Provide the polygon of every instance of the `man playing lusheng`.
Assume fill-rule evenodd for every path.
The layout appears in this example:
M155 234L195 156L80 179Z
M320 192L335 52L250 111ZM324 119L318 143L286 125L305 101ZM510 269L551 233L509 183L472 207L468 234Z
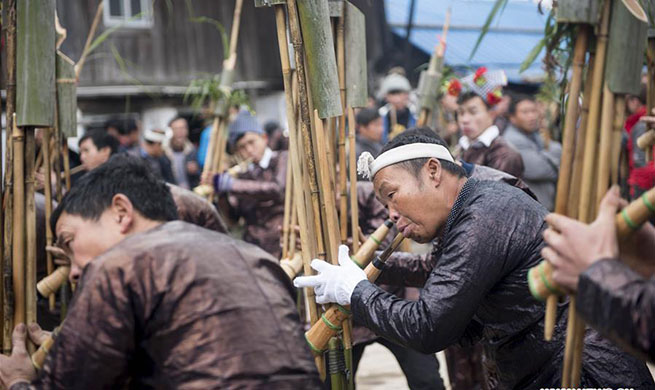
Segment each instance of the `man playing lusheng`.
M311 265L322 271L317 275L295 279L297 287L315 287L318 303L334 302L350 305L354 318L383 337L427 353L433 353L457 342L480 340L484 346L490 387L504 389L531 389L556 386L560 382L566 320L565 305L561 305L554 339L550 342L543 341L544 305L531 297L526 278L528 269L540 262L545 208L521 190L502 183L467 179L446 148L433 138L410 136L400 135L385 147L377 159L362 157L357 167L372 177L378 197L387 207L400 232L415 241L424 243L440 237L439 264L429 274L418 301L412 302L400 299L372 284L357 266L340 267L315 260ZM582 387L614 387L655 388L654 382L645 365L590 330L586 335L582 372ZM348 265L349 257L343 257L339 263Z
M134 157L119 155L87 174L65 197L54 212L52 219L58 242L72 259L71 277L81 273L81 280L67 317L38 377L25 350L26 335L38 345L45 336L38 326L18 324L13 332L13 355L0 357L0 379L5 388L18 389L36 388L95 389L117 388L200 389L224 388L281 389L316 389L320 386L313 361L302 339L302 330L294 304L292 287L274 259L256 247L187 223L176 221L175 205L165 182L156 179L143 162Z

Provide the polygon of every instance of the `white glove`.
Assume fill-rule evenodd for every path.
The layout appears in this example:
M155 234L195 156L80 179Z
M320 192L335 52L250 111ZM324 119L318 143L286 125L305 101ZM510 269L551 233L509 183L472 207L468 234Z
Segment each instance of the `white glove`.
M350 304L352 293L359 282L367 279L365 272L354 262L350 259L348 247L340 244L338 258L339 266L330 264L322 260L316 259L312 260L311 267L319 273L313 276L305 276L294 278L294 285L299 288L306 287L314 287L316 296L316 302L320 304L335 302L341 305L346 305Z

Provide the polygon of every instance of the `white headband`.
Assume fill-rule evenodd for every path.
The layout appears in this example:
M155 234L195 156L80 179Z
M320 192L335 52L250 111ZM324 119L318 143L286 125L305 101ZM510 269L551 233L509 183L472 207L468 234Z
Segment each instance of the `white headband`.
M420 158L435 158L453 162L454 160L448 149L442 145L427 143L413 143L394 148L387 151L375 158L368 152L363 152L358 159L357 170L358 174L368 179L372 179L379 170L388 166L405 161Z

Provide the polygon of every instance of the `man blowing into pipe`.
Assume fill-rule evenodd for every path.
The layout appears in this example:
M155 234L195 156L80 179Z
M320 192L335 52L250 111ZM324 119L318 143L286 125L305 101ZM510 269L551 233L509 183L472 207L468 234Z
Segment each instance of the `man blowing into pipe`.
M297 287L314 287L319 303L333 302L350 305L354 318L383 337L426 353L434 353L458 342L481 340L485 349L488 375L495 380L489 387L503 389L533 389L543 387L555 387L560 382L566 320L565 305L560 306L558 322L553 342L543 342L544 304L531 298L526 277L529 268L539 263L546 209L523 191L503 183L468 179L439 139L399 135L387 145L377 159L363 157L358 164L360 171L370 174L378 197L387 207L400 232L418 242L425 243L440 237L438 265L427 275L419 300L412 302L398 298L369 282L358 267L342 267L315 260L311 266L321 271L315 276L296 278ZM602 338L594 331L588 331L586 339L582 378L583 387L614 387L655 388L654 382L645 365ZM342 265L349 259L339 259Z
M134 157L119 155L87 174L65 197L51 218L58 242L73 260L71 275L81 274L79 286L66 319L38 377L26 352L25 343L27 336L37 345L44 339L44 332L34 325L17 324L13 334L13 351L10 357L0 356L0 381L11 390L32 388L99 389L111 388L206 389L220 388L285 389L318 389L320 385L313 361L302 339L302 330L294 304L292 286L274 259L260 249L215 232L176 220L175 204L165 183L156 179L143 163Z

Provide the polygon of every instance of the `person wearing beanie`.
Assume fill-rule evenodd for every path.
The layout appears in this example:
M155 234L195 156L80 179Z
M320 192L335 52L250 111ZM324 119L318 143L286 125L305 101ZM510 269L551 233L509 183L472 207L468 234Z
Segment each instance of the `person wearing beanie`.
M510 174L516 177L522 178L524 171L523 161L519 152L501 137L498 127L493 124L494 118L490 110L502 99L502 86L506 85L507 81L504 71L488 72L486 68L481 67L473 74L459 80L450 80L447 88L450 94L451 90L458 95L457 121L462 135L459 141L459 156L462 160L479 165L487 166Z
M140 150L140 157L144 159L151 168L156 176L171 184L177 184L173 172L170 160L166 156L162 145L166 138L166 134L164 130L160 129L148 129L144 134L144 142L142 142Z
M379 109L379 113L383 120L384 130L382 141L385 143L408 128L414 127L417 120L416 114L410 105L409 94L411 90L411 86L407 78L399 72L392 70L382 81L378 96L387 103Z
M243 239L247 242L257 245L277 258L281 256L280 237L280 227L283 221L285 188L286 184L287 151L272 151L268 146L268 137L253 115L248 110L240 110L229 127L228 143L231 150L239 156L242 160L249 161L247 169L233 176L227 172L214 175L212 182L216 193L227 197L230 216L236 219L243 217L245 222Z

